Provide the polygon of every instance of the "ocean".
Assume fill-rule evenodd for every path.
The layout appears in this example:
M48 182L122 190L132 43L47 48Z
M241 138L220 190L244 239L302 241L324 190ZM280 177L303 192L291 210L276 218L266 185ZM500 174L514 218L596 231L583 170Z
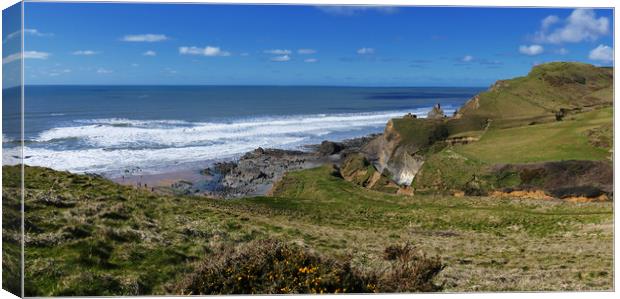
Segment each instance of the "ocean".
M258 147L303 150L305 145L317 144L324 140L337 141L382 132L388 119L411 113L424 117L434 104L439 103L448 115L484 88L410 87L367 87L237 86L26 86L25 91L25 164L81 173L96 173L111 177L118 177L136 169L143 173L153 174L182 169L205 167L213 162L235 158ZM19 127L5 125L3 129L3 164L14 164L19 162L12 154L18 147ZM19 109L15 101L7 102L3 103L3 122L7 124L16 123Z

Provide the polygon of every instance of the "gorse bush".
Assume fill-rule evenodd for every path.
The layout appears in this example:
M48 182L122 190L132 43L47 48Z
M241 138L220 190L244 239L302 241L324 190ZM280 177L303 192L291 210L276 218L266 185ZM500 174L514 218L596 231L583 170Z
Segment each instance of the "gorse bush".
M181 283L178 292L184 294L245 294L268 293L272 294L285 293L363 292L368 291L364 279L352 270L349 263L325 258L296 246L288 245L272 240L254 241L237 247L228 247L222 248L215 253L213 257L209 258Z
M429 259L413 251L411 247L406 247L390 264L389 268L363 272L353 268L349 259L338 260L323 256L295 245L290 245L274 240L253 241L237 247L227 247L221 249L201 264L178 285L176 292L188 295L221 294L274 294L297 293L357 293L435 291L440 288L431 281L444 268L439 259Z

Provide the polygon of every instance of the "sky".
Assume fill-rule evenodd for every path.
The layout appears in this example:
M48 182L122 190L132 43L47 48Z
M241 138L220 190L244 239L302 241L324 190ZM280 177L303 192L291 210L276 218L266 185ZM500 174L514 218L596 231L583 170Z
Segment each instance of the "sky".
M553 61L579 61L604 66L613 65L613 10L607 9L489 8L443 7L375 7L176 4L47 3L25 2L25 84L42 84L233 85L327 85L360 86L487 86L498 80L524 75L536 64ZM3 68L12 63L7 53L3 53ZM3 43L7 42L7 34L3 32Z

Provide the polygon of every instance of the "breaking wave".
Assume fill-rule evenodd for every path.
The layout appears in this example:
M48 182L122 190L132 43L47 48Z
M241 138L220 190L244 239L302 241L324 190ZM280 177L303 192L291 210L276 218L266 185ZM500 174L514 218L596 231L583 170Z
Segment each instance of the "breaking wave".
M87 120L76 120L69 124L44 131L24 148L25 163L29 165L50 167L55 169L76 172L120 173L126 169L139 167L147 172L157 173L176 165L195 163L235 157L259 147L279 148L288 149L299 148L303 145L319 143L323 140L341 140L381 132L389 119L411 112L420 116L426 115L430 108L422 108L406 111L387 111L367 113L347 113L279 116L239 119L221 122L190 122L182 120L93 119ZM446 113L455 111L447 106Z

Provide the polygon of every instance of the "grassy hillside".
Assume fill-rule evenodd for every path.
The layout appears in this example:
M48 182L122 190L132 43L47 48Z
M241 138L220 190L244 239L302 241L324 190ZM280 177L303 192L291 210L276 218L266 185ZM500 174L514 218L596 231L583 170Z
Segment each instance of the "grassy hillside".
M375 139L363 150L376 169L387 170L389 178L401 185L414 185L419 190L435 190L458 189L486 167L501 163L524 163L571 160L603 160L611 158L612 133L613 73L611 68L601 68L581 63L556 62L535 66L527 76L497 81L491 88L469 100L454 117L439 119L421 119L406 117L389 120L383 135Z
M486 163L520 163L567 160L603 160L611 158L610 147L599 147L592 143L587 133L590 130L612 123L613 113L612 107L572 116L564 121L502 129L491 129L483 135L480 141L462 146L454 147L454 151L469 157L474 157Z
M610 106L613 101L613 69L596 67L588 64L571 62L554 62L535 66L528 75L508 80L497 81L490 89L478 95L461 108L458 113L461 117L460 123L478 122L483 119L491 119L494 127L508 127L522 125L534 122L554 121L555 112L564 109L570 110L591 107Z
M159 294L174 293L181 283L205 267L220 248L265 239L276 239L308 249L337 261L350 261L351 267L362 273L375 272L390 266L382 257L387 245L410 243L429 256L439 255L446 267L435 280L448 291L503 290L553 290L610 289L612 281L612 203L577 204L548 201L525 201L506 199L437 197L433 196L397 196L363 189L336 176L329 166L288 174L274 191L274 196L234 200L213 200L196 197L168 197L117 185L104 179L33 167L26 167L27 192L26 207L27 244L26 249L26 291L28 295L68 295ZM3 187L4 194L15 194L16 182L7 181ZM4 166L4 178L15 177L17 168Z
M483 134L479 141L463 145L458 145L447 147L437 154L429 156L415 180L414 186L420 189L449 190L462 188L474 175L481 177L487 172L488 167L498 164L513 163L527 163L553 161L576 160L611 161L612 131L609 126L612 124L613 112L612 108L604 108L596 110L573 115L562 121L533 125L528 125L504 129L492 128Z

